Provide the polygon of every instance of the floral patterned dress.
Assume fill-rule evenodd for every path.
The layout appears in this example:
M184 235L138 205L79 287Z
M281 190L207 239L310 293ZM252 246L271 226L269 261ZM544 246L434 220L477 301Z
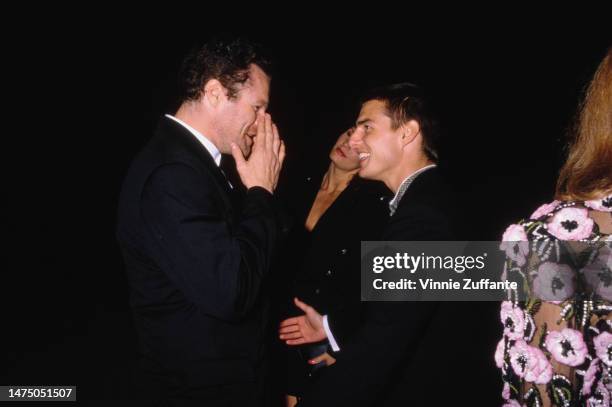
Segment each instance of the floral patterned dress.
M509 226L505 233L500 248L506 252L505 277L520 282L521 297L516 291L509 293L508 301L502 302L500 315L504 332L495 352L495 362L500 369L504 383L502 395L505 407L534 406L612 406L612 235L601 232L591 216L590 210L612 213L612 194L604 199L584 202L556 201L541 206L528 219Z

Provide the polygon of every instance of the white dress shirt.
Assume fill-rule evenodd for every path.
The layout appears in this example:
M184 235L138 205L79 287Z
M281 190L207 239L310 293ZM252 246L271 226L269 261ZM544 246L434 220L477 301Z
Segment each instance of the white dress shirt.
M214 144L198 131L184 122L169 114L165 114L166 117L175 121L187 129L191 133L192 133L197 140L204 146L211 156L215 162L217 166L220 166L221 157L221 153Z

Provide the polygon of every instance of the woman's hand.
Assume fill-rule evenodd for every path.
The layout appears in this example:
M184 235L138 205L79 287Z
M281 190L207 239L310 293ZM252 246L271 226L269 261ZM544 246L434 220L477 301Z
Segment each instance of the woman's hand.
M326 366L330 366L334 364L337 360L334 358L326 352L308 361L308 363L313 365L317 364L324 361Z
M286 407L294 407L296 406L298 401L296 396L290 395L286 395L286 399L285 397L286 402L286 404L285 402Z

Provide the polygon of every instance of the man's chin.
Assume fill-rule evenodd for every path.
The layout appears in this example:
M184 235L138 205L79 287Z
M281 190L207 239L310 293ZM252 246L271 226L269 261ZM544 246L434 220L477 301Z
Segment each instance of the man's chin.
M360 169L358 173L361 178L371 180L375 180L379 181L381 180L378 173L370 168L366 165Z
M367 179L371 179L370 176L370 175L367 170L367 167L362 167L359 171L358 173L361 178Z

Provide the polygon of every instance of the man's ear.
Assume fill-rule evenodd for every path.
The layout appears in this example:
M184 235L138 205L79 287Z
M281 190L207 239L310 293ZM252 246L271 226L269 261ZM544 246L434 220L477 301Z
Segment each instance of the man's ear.
M216 107L227 98L226 91L225 87L216 79L210 79L204 86L203 94L203 98L206 103L213 107Z
M419 123L415 120L410 120L400 127L401 135L401 143L403 147L413 142L420 133L420 128Z

